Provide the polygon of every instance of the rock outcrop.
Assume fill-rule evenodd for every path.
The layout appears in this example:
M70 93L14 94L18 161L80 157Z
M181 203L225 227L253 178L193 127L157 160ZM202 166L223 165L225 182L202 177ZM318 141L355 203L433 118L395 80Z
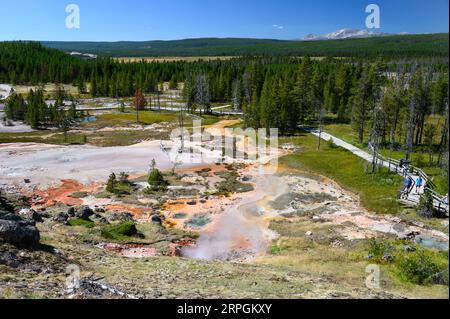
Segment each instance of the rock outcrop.
M40 239L40 234L33 219L39 219L35 213L37 213L26 208L21 210L16 207L12 201L0 195L0 243L8 243L20 248L32 249L38 247ZM15 211L23 212L30 220L24 220L20 215L15 213Z

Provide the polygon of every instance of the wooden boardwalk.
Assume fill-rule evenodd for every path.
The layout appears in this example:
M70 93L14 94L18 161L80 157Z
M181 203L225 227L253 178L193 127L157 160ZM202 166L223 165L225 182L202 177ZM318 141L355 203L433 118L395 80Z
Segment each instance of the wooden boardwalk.
M405 205L412 207L417 206L423 193L423 186L417 194L415 182L420 176L425 186L425 182L429 186L428 190L430 191L433 197L433 205L435 209L449 216L449 205L444 202L444 197L432 190L435 186L432 180L428 177L424 171L411 165L409 165L406 169L400 165L400 161L382 156L381 154L377 153L375 157L377 162L374 164L388 168L391 171L396 173L405 178L410 177L414 182L414 187L407 195L403 192L399 192L397 199ZM328 133L319 131L314 129L306 129L312 134L326 141L333 140L334 144L347 150L368 162L372 163L374 158L374 153L371 154Z

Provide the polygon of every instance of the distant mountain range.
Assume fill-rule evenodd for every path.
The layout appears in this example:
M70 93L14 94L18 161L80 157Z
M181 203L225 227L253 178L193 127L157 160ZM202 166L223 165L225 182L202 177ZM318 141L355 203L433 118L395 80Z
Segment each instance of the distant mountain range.
M303 40L309 41L330 40L349 39L378 37L389 36L393 34L372 31L365 29L362 30L356 29L345 28L325 35L320 35L310 34L306 36ZM404 35L407 33L403 33L400 35Z

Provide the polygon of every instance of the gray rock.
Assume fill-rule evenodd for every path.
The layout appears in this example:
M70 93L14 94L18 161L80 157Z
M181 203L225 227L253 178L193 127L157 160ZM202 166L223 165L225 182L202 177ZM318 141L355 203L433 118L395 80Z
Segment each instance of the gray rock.
M107 220L110 222L123 222L130 221L134 222L134 220L133 215L128 212L120 212L122 213L117 212L113 212L111 213L106 215Z
M76 211L74 207L70 207L67 212L68 216L73 217L75 217L76 213Z
M16 221L20 221L23 219L20 216L13 213L9 213L1 211L0 212L0 220Z
M447 274L445 271L437 273L432 276L431 277L431 281L433 284L442 285L448 285L448 271L447 269Z
M416 251L416 248L408 245L404 247L404 250L407 252L412 252Z
M106 218L99 214L96 214L90 217L91 220L97 223L102 224L104 225L109 224L109 223Z
M39 245L40 235L38 230L33 223L27 221L21 220L17 221L11 220L0 219L0 241L6 242L16 246L20 248L35 248Z
M41 215L33 209L27 208L25 208L21 210L20 209L19 214L20 216L25 219L30 220L41 223L43 222L43 219Z
M158 224L160 225L162 224L162 220L160 216L158 215L153 215L151 218L152 223Z
M56 216L55 216L53 220L59 223L66 223L69 217L70 216L66 213L62 212L60 213Z
M76 217L77 217L84 220L89 220L89 218L95 214L93 210L87 206L82 208L76 213Z

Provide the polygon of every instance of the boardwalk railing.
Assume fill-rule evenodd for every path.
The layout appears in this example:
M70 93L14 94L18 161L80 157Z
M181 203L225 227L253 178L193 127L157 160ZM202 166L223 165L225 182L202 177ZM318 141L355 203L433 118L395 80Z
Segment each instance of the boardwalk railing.
M449 205L444 202L444 197L435 191L436 185L423 170L407 163L406 167L402 166L400 161L392 158L387 158L379 153L375 151L376 157L382 166L386 166L385 163L389 163L387 165L391 171L394 171L398 174L403 173L401 174L406 175L414 179L413 176L419 176L426 183L427 187L427 191L431 193L433 200L433 205L435 209L441 212L445 212L448 216L449 212ZM409 197L406 199L401 198L403 192L401 191L398 196L399 199L413 204L419 204L420 197ZM407 172L403 171L407 168L408 170Z

